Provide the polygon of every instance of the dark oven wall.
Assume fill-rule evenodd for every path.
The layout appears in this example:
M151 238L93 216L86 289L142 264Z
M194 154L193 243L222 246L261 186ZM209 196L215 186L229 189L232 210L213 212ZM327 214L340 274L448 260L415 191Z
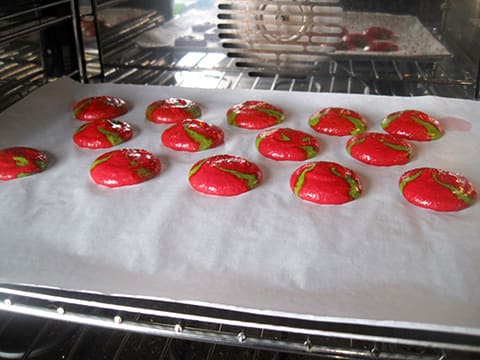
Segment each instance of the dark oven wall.
M413 14L424 13L429 15L433 18L438 18L440 14L440 10L443 0L423 0L421 1L413 0L391 1L375 0L342 0L343 7L347 10L379 12L386 12L400 14Z

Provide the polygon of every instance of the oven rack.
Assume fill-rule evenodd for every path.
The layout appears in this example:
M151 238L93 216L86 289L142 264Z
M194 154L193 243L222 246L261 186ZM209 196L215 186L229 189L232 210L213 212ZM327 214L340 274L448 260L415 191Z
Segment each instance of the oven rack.
M4 109L39 87L57 78L57 76L64 75L82 79L84 74L83 44L77 32L77 7L74 0L48 0L38 1L27 0L16 2L15 6L6 6L3 10L0 21L0 111ZM68 49L63 43L55 44L51 34L52 30L58 31L61 27L71 30L71 43ZM60 59L54 57L62 50L64 58ZM48 39L44 36L46 32L51 32Z
M385 325L366 325L359 322L334 322L298 319L271 315L264 313L258 314L226 309L165 301L102 295L23 286L3 285L0 289L0 312L19 314L107 329L150 336L261 350L339 359L432 360L461 359L474 359L480 357L480 334L474 335L458 332L446 332L432 327L426 330L403 327L392 327ZM3 330L0 322L0 338Z
M44 70L39 64L39 57L38 50L29 43L18 43L13 46L10 44L5 45L0 48L0 92L2 95L0 98L0 109L6 108L12 104L37 88L45 84L46 80L44 76Z
M449 57L370 57L358 56L349 58L339 54L331 53L302 73L293 68L286 69L271 67L265 67L240 54L238 58L236 53L230 49L223 49L220 38L207 40L207 48L170 47L144 48L136 42L136 37L156 27L161 27L166 18L158 14L149 13L143 17L133 17L111 28L98 31L97 43L94 47L92 42L86 48L86 57L91 81L99 81L141 84L156 84L176 86L187 86L185 81L179 81L179 74L198 73L204 72L211 87L230 88L263 88L275 90L286 90L371 94L401 96L435 95L458 98L476 99L480 97L477 77L479 73L478 66L458 48L451 48L453 55ZM226 55L226 59L215 66L202 67L202 61L212 53L221 53ZM111 2L96 4L98 0L89 0L92 4L92 13L97 27L101 12L107 10ZM191 63L186 66L180 66L181 59L186 56L203 52L205 57L199 57L197 63ZM435 26L429 26L436 38L443 43L451 45L446 36ZM325 4L338 6L338 1L334 0ZM211 78L218 77L218 84Z
M478 65L458 48L452 47L444 28L441 30L433 25L429 26L437 39L451 48L453 56L420 58L408 57L374 57L358 56L349 58L344 55L332 53L327 55L303 73L290 68L286 72L283 68L265 67L221 44L219 35L215 38L207 38L207 47L171 47L145 48L136 43L136 37L146 31L162 25L165 18L151 14L143 18L134 18L120 23L116 27L99 32L97 48L86 48L90 72L101 81L140 84L156 84L176 86L189 86L188 82L178 80L180 74L204 72L211 87L230 88L264 88L274 90L286 90L371 94L401 96L435 95L458 98L476 99L480 97L478 83ZM180 66L181 59L189 54L201 52L207 57L212 53L224 53L227 58L214 66L202 67L203 57L196 63ZM96 23L101 12L109 7L95 4L96 0L91 0ZM338 6L338 1L325 2L325 4ZM143 26L137 26L138 21L143 21ZM218 84L211 78L218 77Z
M215 88L284 90L368 94L398 96L411 96L432 95L471 99L476 98L476 80L468 66L459 66L457 59L452 58L435 61L428 61L405 59L338 59L332 56L317 64L315 68L306 75L275 73L269 70L239 67L236 59L227 57L221 49L180 51L173 49L145 49L132 44L122 52L115 52L104 58L105 76L106 82L179 86L190 86L186 78L209 80L197 82L202 86ZM214 65L207 59L223 55L224 59ZM189 56L192 60L184 62Z
M104 59L109 56L112 52L119 52L124 51L130 47L136 37L157 26L162 23L165 19L164 15L160 14L155 10L149 10L134 12L135 9L131 9L131 13L127 19L118 22L111 26L101 26L101 19L102 11L107 11L111 8L129 2L126 0L113 0L102 2L95 0L90 0L90 6L80 8L79 12L81 21L90 19L93 22L95 35L88 37L84 34L83 38L85 45L85 49L84 54L86 59L87 73L86 78L91 80L96 78L105 79L105 71ZM122 9L126 11L129 9Z

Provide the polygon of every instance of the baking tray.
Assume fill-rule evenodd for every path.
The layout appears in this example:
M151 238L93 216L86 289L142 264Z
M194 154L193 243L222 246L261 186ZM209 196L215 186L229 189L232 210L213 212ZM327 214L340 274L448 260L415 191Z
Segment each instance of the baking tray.
M350 34L355 33L361 33L370 27L381 27L386 28L394 32L394 36L392 40L388 40L398 45L399 49L391 52L383 51L364 51L363 49L347 50L338 50L334 52L335 56L341 57L370 58L376 59L380 57L385 58L430 59L439 59L451 56L451 54L448 50L421 22L416 16L410 15L397 15L381 13L355 12L345 11L343 15L342 25Z
M477 156L480 151L480 128L476 119L480 104L474 101L427 97L412 98L251 90L219 90L110 84L83 85L65 78L43 87L0 114L0 148L11 146L30 146L46 151L53 161L45 172L13 181L0 183L0 283L32 285L77 291L150 298L303 319L373 324L474 334L480 334L480 275L479 204L458 213L438 213L414 207L405 201L398 190L398 179L403 172L414 167L431 166L462 173L480 189L480 169ZM387 113L407 108L416 108L430 113L444 124L447 135L433 143L414 143L415 155L409 166L380 168L364 165L349 157L345 150L346 139L317 135L322 149L313 160L337 161L357 172L364 186L364 193L360 199L341 206L320 206L298 200L289 189L289 175L302 163L292 162L278 163L262 157L254 147L257 132L230 127L226 122L225 112L229 106L247 99L261 99L283 107L288 115L284 125L311 133L307 123L308 116L324 106L342 106L354 109L365 115L372 131L380 131L380 121ZM162 174L146 183L119 189L106 189L93 184L89 177L89 165L103 152L77 149L70 138L81 124L71 115L71 106L83 97L106 94L126 98L132 110L120 119L131 123L137 133L125 146L145 148L158 155L163 163ZM180 153L163 148L159 137L165 126L148 123L144 117L145 109L152 101L170 96L191 98L203 105L202 119L224 128L226 143L220 147L199 153ZM188 170L197 160L219 153L228 153L244 157L258 163L264 174L263 183L257 188L238 197L220 198L198 194L190 188L187 179Z

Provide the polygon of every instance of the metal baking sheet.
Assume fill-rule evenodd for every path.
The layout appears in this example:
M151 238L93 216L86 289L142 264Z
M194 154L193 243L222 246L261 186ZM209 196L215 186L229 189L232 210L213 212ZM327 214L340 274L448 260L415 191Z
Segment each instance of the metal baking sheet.
M420 21L415 15L396 15L385 13L343 11L341 25L350 33L360 33L372 26L383 27L394 31L394 37L391 41L399 46L399 50L390 52L380 51L366 51L362 49L352 50L338 50L330 54L335 57L345 57L390 58L429 59L435 59L448 57L452 55L448 50ZM215 12L211 10L190 10L187 14L176 18L139 36L135 41L142 47L154 47L173 46L174 40L181 36L192 35L191 25L197 22L208 22L216 26L217 21ZM237 35L242 37L241 33Z
M382 13L354 12L347 11L343 13L343 25L349 33L361 33L370 27L383 27L394 31L394 37L391 41L399 46L399 50L390 52L378 51L365 51L362 49L354 50L336 51L335 55L371 57L383 57L428 58L439 58L452 56L446 47L436 38L432 34L419 20L416 16L408 15L397 15Z
M30 146L46 151L52 160L46 172L0 184L0 283L26 284L72 290L155 298L302 318L369 323L480 334L480 221L480 204L458 213L438 213L415 207L405 201L398 190L398 179L403 172L414 167L431 166L458 172L466 176L480 189L480 126L478 122L480 102L432 97L413 98L252 90L212 90L170 87L103 84L82 85L66 78L43 87L0 114L0 148L12 146ZM349 157L345 150L346 138L317 135L322 149L313 160L336 161L356 171L365 187L362 198L341 206L320 206L298 200L289 189L289 175L302 163L292 162L279 163L262 157L254 147L257 132L230 127L224 118L227 107L247 99L261 99L283 107L288 117L283 125L311 133L307 121L310 114L327 105L353 108L366 116L372 131L380 131L380 121L387 113L408 108L423 110L440 119L446 129L445 137L433 143L414 143L415 157L408 166L384 168L364 165ZM133 125L136 135L124 146L145 148L159 156L163 165L162 174L143 184L117 189L106 189L93 184L89 176L89 166L103 151L80 150L72 143L72 134L82 124L72 117L71 106L84 97L106 94L126 98L132 109L121 118ZM145 107L154 100L172 96L190 98L199 102L203 109L202 119L224 128L226 143L218 148L198 153L176 153L161 146L160 136L165 126L148 123L144 118ZM228 153L244 157L258 163L264 174L264 181L258 188L237 197L221 198L198 194L190 188L186 177L190 168L197 160L219 153Z

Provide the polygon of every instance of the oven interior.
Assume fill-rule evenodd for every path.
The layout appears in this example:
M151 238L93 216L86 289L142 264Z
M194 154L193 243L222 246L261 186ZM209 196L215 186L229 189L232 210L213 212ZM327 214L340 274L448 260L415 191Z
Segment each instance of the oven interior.
M175 86L200 86L222 88L240 88L417 96L427 94L466 98L478 98L477 84L479 55L475 40L478 29L478 3L474 1L455 2L434 0L418 2L404 1L392 4L376 1L358 1L302 2L302 6L296 5L257 5L262 3L249 0L236 2L226 1L201 1L194 4L178 2L147 17L143 16L110 27L101 21L98 30L99 36L86 42L85 49L88 79L99 78L111 82L160 84ZM295 39L295 33L302 30L302 23L309 20L349 27L351 19L335 18L337 8L347 12L371 12L379 15L390 14L417 17L425 27L448 51L447 55L428 51L398 56L388 52L375 54L358 51L340 53L332 48L332 42L341 40L339 33L330 34L330 45L312 52L314 60L289 61L289 57L308 50L309 46L298 49L296 45L305 41L312 43L316 37L311 35L307 40ZM414 42L416 34L400 28L407 42ZM101 16L103 7L97 12L93 11L83 17L89 21ZM268 62L273 53L278 53L283 66ZM251 19L254 29L245 30L241 25L245 19ZM282 27L281 22L290 22L294 25ZM315 30L321 34L334 28ZM471 17L467 23L459 19ZM418 46L428 48L428 44L422 43ZM251 42L261 43L257 46L251 46ZM138 32L146 32L143 36L138 37ZM289 54L288 46L294 49ZM262 26L265 22L273 25ZM458 26L465 27L459 32Z
M349 93L400 96L434 95L478 100L480 52L477 39L480 31L480 1L472 0L379 1L375 0L288 1L266 0L215 1L203 0L19 0L0 7L0 109L5 109L37 88L62 76L69 76L81 82L103 82L231 89L265 89L275 91L295 91ZM7 285L0 289L0 358L7 359L303 359L311 358L354 359L474 359L480 356L480 337L418 330L282 319L208 308L125 298L113 298ZM337 46L342 42L343 28L351 26L346 15L351 12L374 13L378 16L407 16L413 18L442 48L443 53L429 52L398 55L393 52L369 52L359 48L341 52ZM297 33L303 31L305 20L323 22L327 30L308 27L308 44L299 46ZM241 27L243 19L251 19L254 29ZM321 45L311 48L317 30ZM407 42L419 33L405 34ZM302 57L305 49L313 51L307 58ZM255 37L266 43L258 48Z

